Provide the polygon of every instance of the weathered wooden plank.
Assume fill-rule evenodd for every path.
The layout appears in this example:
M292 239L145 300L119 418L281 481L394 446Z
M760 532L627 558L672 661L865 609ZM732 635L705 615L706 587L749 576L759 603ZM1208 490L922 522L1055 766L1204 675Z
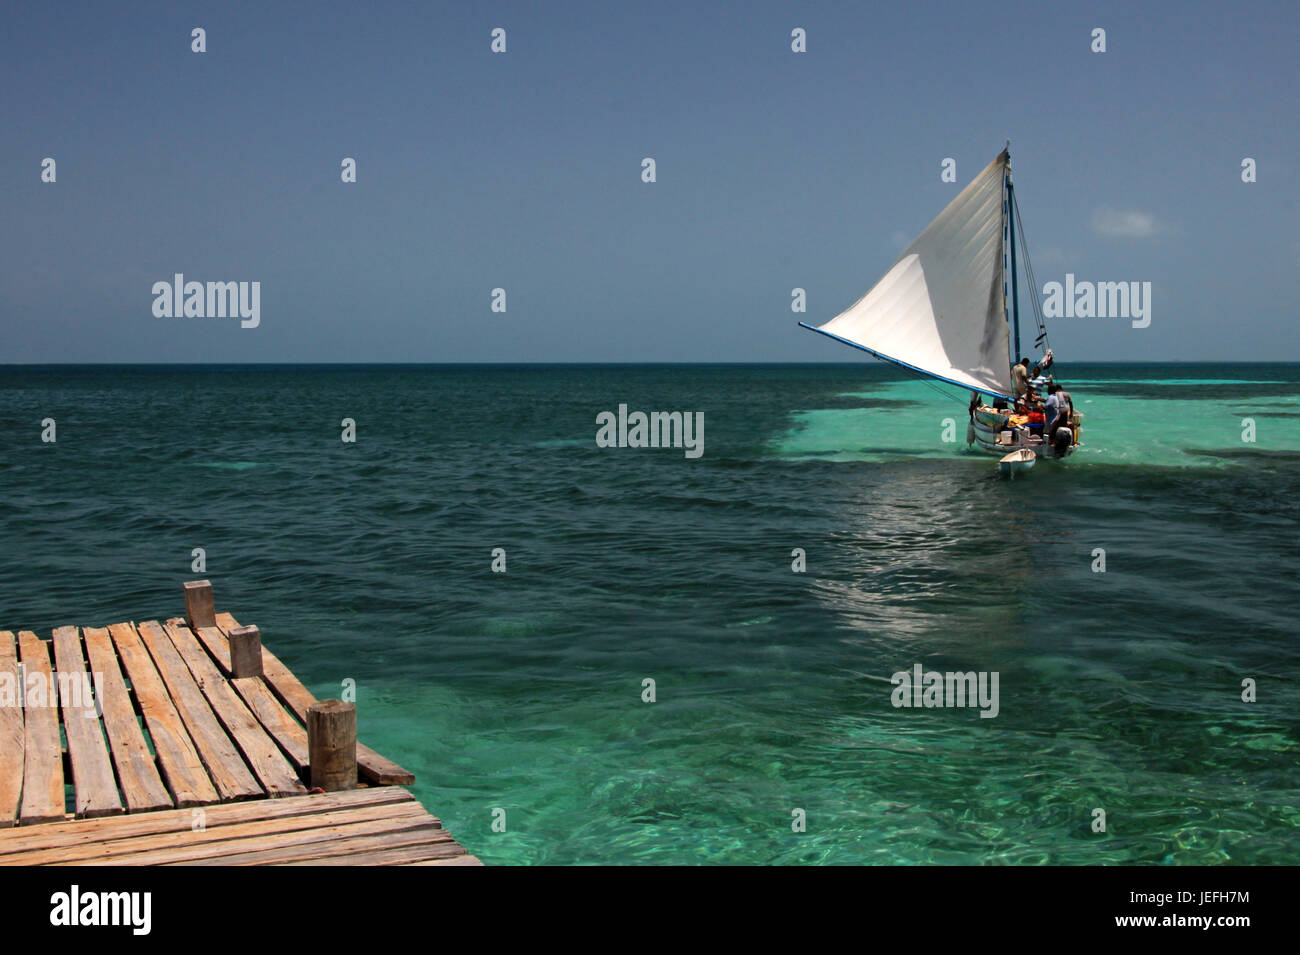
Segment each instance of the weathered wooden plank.
M109 630L131 683L151 738L162 774L175 805L181 808L218 802L220 796L205 771L202 762L151 658L132 623L110 625Z
M193 630L224 673L230 675L231 667L228 639L223 631L217 626L201 627ZM181 618L173 618L166 621L170 624L184 623ZM227 613L218 616L229 617Z
M307 731L291 715L266 683L263 677L231 677L230 682L266 730L276 741L304 778L309 767L307 755ZM225 633L214 626L205 626L194 632L223 673L230 674L230 652ZM183 623L180 617L167 621L171 627Z
M20 808L20 821L23 825L63 820L65 816L63 757L56 700L50 697L56 695L47 644L30 631L19 631L20 658L26 674L25 699L25 748L22 798ZM43 685L31 686L38 677Z
M308 740L306 732L289 714L260 677L231 679L230 682L270 735L274 738L296 768L304 774L309 768L308 753Z
M207 772L223 801L256 798L263 795L263 791L209 705L185 663L158 621L144 621L137 626L138 633L147 648Z
M350 855L297 861L283 864L290 865L352 866L389 865L410 865L418 863L437 863L446 864L458 859L472 859L463 847L453 842L426 842L408 846L387 848L355 853ZM472 863L460 864L482 864L475 858Z
M281 864L300 859L322 859L375 849L430 842L449 843L452 839L445 829L431 827L416 819L408 823L362 823L330 829L315 829L257 840L238 841L229 844L229 851L218 856L189 859L176 858L153 864L248 865Z
M337 845L359 837L378 839L373 847L383 846L386 839L401 840L413 832L419 835L413 841L448 841L452 838L445 830L428 825L427 817L411 814L400 816L266 834L222 841L191 844L182 836L165 848L114 856L111 860L96 858L79 860L70 864L95 865L110 862L114 865L164 865L187 864L216 865L264 864L282 858L287 859L340 854ZM351 851L346 845L341 851Z
M307 709L318 700L279 659L264 646L262 651L264 678L275 694L294 714L305 725ZM218 659L223 661L223 669L229 670L230 663L227 632L240 626L233 616L224 612L216 615L217 629L221 634L219 643L223 650Z
M263 645L262 656L264 678L277 697L305 724L307 711L317 699L275 655ZM414 783L415 775L358 741L357 748L358 773L363 779L379 785L409 785ZM223 668L229 673L229 651L224 634L240 625L228 612L215 614L218 628L222 631L222 639L212 641L225 646ZM209 646L218 662L223 661L223 654Z
M0 829L12 827L17 823L21 796L24 766L25 732L22 707L23 693L17 665L14 633L0 630Z
M165 631L214 711L245 758L268 795L275 797L304 794L306 790L293 767L235 691L204 648L200 646L190 629L183 625L167 624Z
M193 828L179 832L167 832L101 842L86 842L74 845L64 845L23 853L20 863L24 866L58 864L133 864L128 856L161 850L180 851L198 847L211 847L202 850L208 857L229 853L234 840L291 833L302 830L338 827L360 822L404 821L428 817L419 803L409 802L260 819L248 822L215 827Z
M232 678L230 682L267 731L272 735L291 761L304 777L309 767L306 730L292 716L270 688L263 677ZM228 646L228 639L223 631L214 626L193 631L224 674L231 674L231 664ZM181 624L182 619L175 618L168 621L169 626Z
M334 811L339 809L396 805L419 805L408 791L395 787L378 787L326 794L313 794L289 799L249 801L117 817L51 823L33 828L19 828L0 832L0 864L20 864L27 852L41 849L88 844L108 844L118 839L161 833L183 833L191 831L198 822L208 830L263 819L276 819Z
M100 698L104 726L127 811L134 813L171 808L173 803L161 779L154 757L147 747L119 667L108 630L101 628L84 628L83 635L91 670L100 675L102 690Z
M64 626L53 630L53 643L59 679L60 703L74 786L74 810L77 817L90 818L123 813L123 805L117 789L112 764L101 727L93 675L87 672L81 646L80 635L76 627Z

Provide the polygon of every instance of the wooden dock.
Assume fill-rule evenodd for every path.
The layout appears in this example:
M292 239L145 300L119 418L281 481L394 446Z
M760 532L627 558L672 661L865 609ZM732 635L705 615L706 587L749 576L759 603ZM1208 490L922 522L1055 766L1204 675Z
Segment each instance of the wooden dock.
M57 627L48 642L29 631L0 631L0 865L478 864L405 789L415 776L356 740L354 706L336 701L319 702L276 656L261 646L260 632L214 610L210 583L201 581L185 584L186 617L97 627Z

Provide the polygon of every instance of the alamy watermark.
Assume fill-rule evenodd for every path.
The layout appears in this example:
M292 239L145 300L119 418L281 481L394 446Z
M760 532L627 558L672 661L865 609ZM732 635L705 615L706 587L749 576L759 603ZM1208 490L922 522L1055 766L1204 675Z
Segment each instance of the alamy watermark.
M58 708L61 700L66 710L81 710L84 718L93 719L102 718L103 673L96 671L92 675L83 671L69 672L51 672L48 678L38 670L28 671L24 663L18 663L16 672L0 669L0 708L36 709L49 707Z
M1147 328L1151 322L1152 282L1076 282L1074 273L1067 273L1064 283L1048 281L1043 288L1043 313L1045 318L1128 318L1134 328Z
M152 293L155 297L152 308L153 316L163 318L180 317L211 318L239 317L243 328L256 328L260 323L260 281L205 282L192 281L186 282L182 273L176 273L172 282L158 281L153 284Z
M704 452L704 412L628 412L626 404L619 404L617 414L606 410L597 414L596 422L599 427L595 437L596 445L602 448L619 447L644 448L684 448L684 457L691 459L699 458Z
M98 892L81 890L78 884L72 884L67 892L56 892L50 896L51 911L49 919L52 926L61 927L89 926L94 927L114 926L129 927L136 936L149 935L151 930L152 893L147 891Z
M896 686L891 695L892 705L896 708L980 707L980 718L997 717L999 710L999 672L954 672L924 671L922 665L917 663L911 672L900 671L893 674L890 681Z

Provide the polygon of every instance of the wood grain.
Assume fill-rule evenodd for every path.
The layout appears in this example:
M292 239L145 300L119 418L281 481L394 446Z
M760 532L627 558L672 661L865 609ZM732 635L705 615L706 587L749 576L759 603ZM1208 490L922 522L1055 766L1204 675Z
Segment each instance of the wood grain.
M297 772L221 672L207 652L198 642L188 626L168 624L165 631L216 715L241 752L267 794L273 797L304 794L306 790L299 778Z
M148 652L132 624L123 623L110 626L109 631L128 676L152 741L162 775L175 806L186 807L217 802L220 797L216 788L205 772L202 762L186 729Z
M22 798L20 808L20 822L24 825L60 820L65 817L63 755L56 701L57 689L54 684L47 644L30 631L19 631L19 650L25 673L25 748ZM43 686L32 686L36 680L43 681Z
M181 718L208 775L223 801L258 798L264 792L244 761L237 748L225 731L195 680L161 625L156 621L145 621L138 625L137 630L152 659Z
M108 740L122 795L128 812L136 813L171 808L173 804L159 773L155 759L148 749L121 672L108 630L103 628L85 628L82 633L91 670L101 675L102 687L101 704L104 728Z
M17 824L19 813L24 767L25 740L24 713L22 706L23 692L19 676L14 634L10 631L0 631L0 830Z
M124 808L118 792L112 763L101 725L93 674L87 672L77 627L64 626L53 630L53 643L59 679L60 703L74 789L74 812L79 817L92 817L122 813Z

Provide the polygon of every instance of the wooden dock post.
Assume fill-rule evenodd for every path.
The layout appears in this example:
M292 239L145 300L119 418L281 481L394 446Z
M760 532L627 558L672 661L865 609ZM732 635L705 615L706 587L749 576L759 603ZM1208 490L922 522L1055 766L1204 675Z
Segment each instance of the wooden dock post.
M357 783L356 705L336 700L314 702L307 710L307 728L311 787L318 787L327 792L354 789Z
M211 584L209 580L187 581L183 585L186 607L186 616L191 630L197 631L201 627L215 626L215 613L214 598Z
M257 626L249 625L229 630L228 637L231 677L236 679L251 677L260 677L264 676L260 632Z

